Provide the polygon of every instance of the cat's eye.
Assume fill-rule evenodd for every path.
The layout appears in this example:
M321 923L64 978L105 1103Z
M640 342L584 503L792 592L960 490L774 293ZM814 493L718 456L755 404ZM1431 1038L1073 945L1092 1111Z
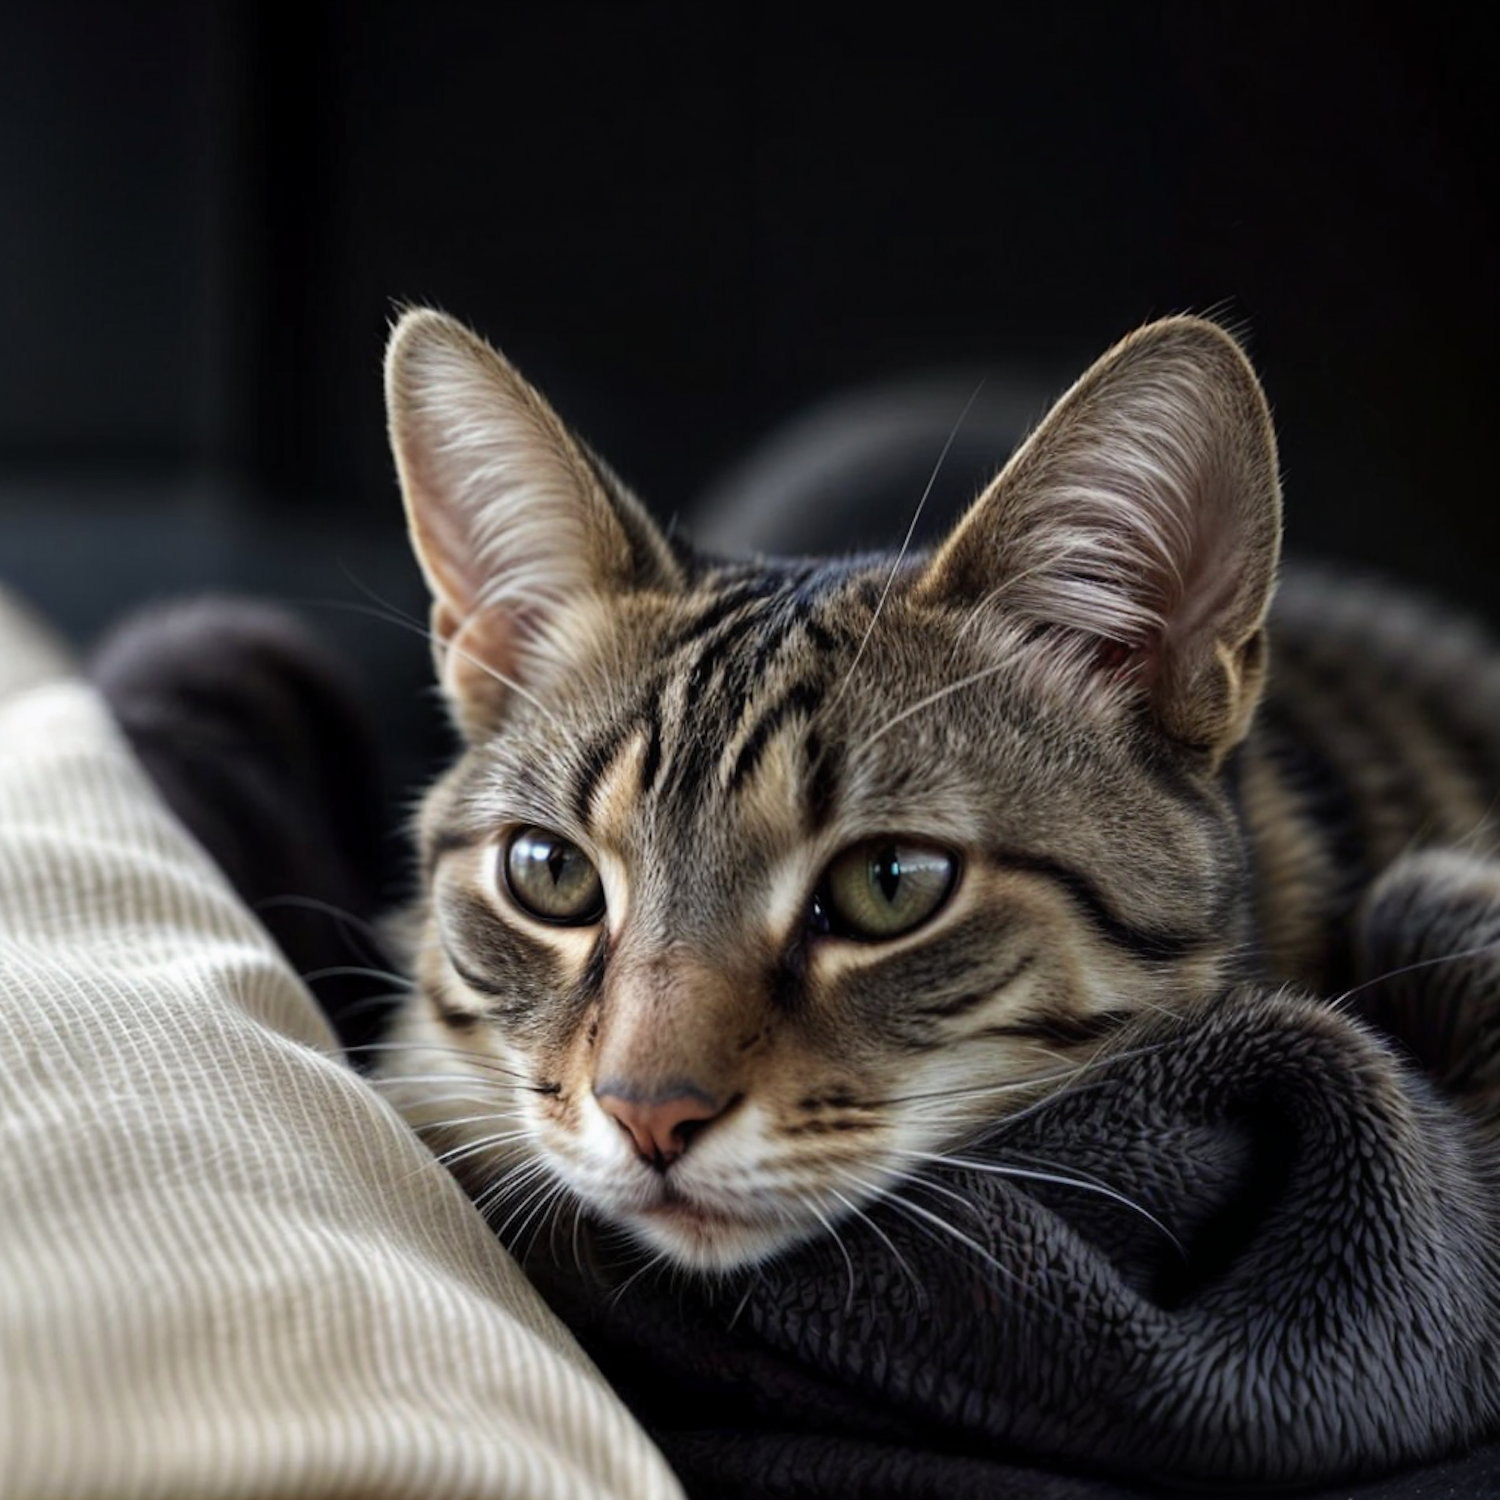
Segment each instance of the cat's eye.
M526 827L513 835L503 850L503 865L506 884L513 899L526 911L543 921L569 925L588 925L598 920L604 910L603 886L597 869L577 845L541 827Z
M816 899L815 915L828 933L868 941L886 940L910 932L937 912L954 888L958 869L956 857L940 848L890 837L880 837L856 843L837 856L829 867Z

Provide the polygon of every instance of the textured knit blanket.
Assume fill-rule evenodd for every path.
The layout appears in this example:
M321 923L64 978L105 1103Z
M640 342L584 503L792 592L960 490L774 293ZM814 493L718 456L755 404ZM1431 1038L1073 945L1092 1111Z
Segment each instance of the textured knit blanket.
M1329 1008L1273 993L1228 993L1190 1022L1154 1025L1117 1057L884 1204L799 1252L713 1287L637 1269L642 1260L592 1240L587 1257L540 1236L525 1265L648 1426L694 1492L708 1495L973 1496L1112 1493L1109 1486L1047 1487L1016 1464L1170 1483L1191 1491L1347 1481L1443 1454L1495 1432L1500 1411L1500 1202L1494 1132L1433 1089L1383 1041ZM1493 1453L1470 1473L1500 1475Z
M1112 1497L1163 1484L1190 1494L1269 1488L1414 1498L1500 1493L1500 1432L1500 1139L1492 1086L1475 1087L1474 1055L1500 1058L1500 961L1483 954L1433 968L1438 980L1406 986L1356 1018L1343 1009L1271 991L1237 990L1205 1003L1193 1018L1153 1021L1069 1086L820 1238L757 1269L709 1283L651 1265L642 1253L585 1224L522 1237L517 1254L698 1496ZM278 893L314 831L322 860L349 859L324 879L349 904L359 852L340 848L338 828L362 823L347 801L360 728L326 714L309 735L307 696L279 651L234 675L262 711L216 705L188 736L173 716L143 711L138 686L121 717L171 801L255 903ZM317 965L316 937L296 933L297 961ZM332 924L327 961L348 963ZM122 675L101 673L118 698Z

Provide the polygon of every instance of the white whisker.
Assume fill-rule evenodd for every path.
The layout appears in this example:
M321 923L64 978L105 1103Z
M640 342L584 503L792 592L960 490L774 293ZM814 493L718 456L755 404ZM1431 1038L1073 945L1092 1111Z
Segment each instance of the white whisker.
M814 1216L837 1248L845 1264L848 1289L845 1304L846 1315L853 1311L856 1292L856 1278L853 1261L834 1223L819 1206L814 1195L807 1193L796 1193L795 1199Z
M435 1153L435 1159L444 1166L451 1169L455 1164L475 1156L493 1151L499 1147L520 1140L529 1138L530 1132L524 1128L512 1131L491 1134L442 1152Z
M871 1197L877 1198L884 1204L910 1218L937 1243L943 1243L939 1236L930 1234L933 1229L963 1245L982 1263L1008 1281L1026 1290L1024 1283L989 1250L947 1220L916 1203L892 1188L877 1189L846 1168L840 1168L840 1175ZM898 1174L903 1180L924 1186L928 1184L906 1174Z
M669 1252L661 1250L649 1256L638 1269L616 1288L610 1299L611 1308L617 1305L629 1287L646 1272L665 1263L670 1264Z
M530 1201L532 1194L545 1186L551 1175L549 1165L540 1157L530 1157L506 1169L474 1196L475 1207L488 1219L499 1204L526 1189L521 1206ZM518 1210L513 1211L496 1233L500 1238Z
M531 1220L536 1210L550 1198L557 1185L555 1179L543 1163L537 1163L542 1169L539 1173L526 1178L527 1189L502 1223L495 1228L496 1237L509 1248L513 1247L508 1232L517 1219L522 1218L517 1230L517 1238Z
M869 746L899 725L932 705L953 694L1003 672L1014 670L1014 662L1003 660L965 676L925 696L907 708L894 715L864 737L864 747L867 751Z
M302 601L306 606L339 609L364 615L410 631L444 651L450 652L522 698L559 730L563 729L562 723L538 697L513 678L486 662L454 644L454 640L438 641L428 625L416 623L402 613L392 611L389 606L381 609L347 600L312 599Z
M277 896L265 897L255 902L254 909L258 912L290 908L327 916L341 927L352 930L353 935L363 938L367 944L360 956L372 964L378 964L381 960L379 932L375 925L351 912L320 899L294 894L284 894ZM406 977L400 977L401 984L410 984ZM351 939L351 950L356 946Z
M455 1128L462 1125L503 1120L513 1121L516 1117L514 1111L494 1111L485 1113L422 1122L414 1127L418 1133ZM527 1132L516 1132L521 1135Z
M984 385L982 378L960 412L950 431L917 504L901 545L887 575L883 588L851 664L841 680L833 700L836 705L855 674L882 612L891 589L907 554L929 497L954 442Z
M304 973L300 976L305 983L314 983L324 979L336 977L360 977L377 979L398 986L396 993L410 993L414 987L413 982L401 975L382 969L353 965L339 965L326 967Z
M1354 997L1375 986L1405 975L1429 968L1473 958L1500 953L1500 940L1492 940L1471 948L1456 951L1416 961L1371 977L1348 989L1327 1003L1331 1009L1343 1010Z
M859 1205L836 1189L828 1188L829 1193L842 1204L847 1212L859 1219L872 1233L880 1239L912 1284L920 1308L925 1310L930 1303L925 1289L914 1273L909 1263L891 1239L870 1216Z
M518 1262L524 1263L535 1248L536 1242L543 1228L551 1222L555 1225L555 1212L560 1202L564 1202L569 1191L565 1183L555 1177L548 1190L544 1191L531 1210L517 1227L513 1237L508 1243L513 1247L512 1252ZM530 1228L530 1238L523 1247L521 1242Z
M1043 1182L1097 1194L1115 1202L1141 1216L1163 1235L1186 1260L1185 1250L1173 1232L1152 1212L1123 1193L1105 1184L1057 1171L1046 1171L1004 1163L989 1162L951 1154L897 1149L896 1154L936 1165L947 1166L1009 1178Z

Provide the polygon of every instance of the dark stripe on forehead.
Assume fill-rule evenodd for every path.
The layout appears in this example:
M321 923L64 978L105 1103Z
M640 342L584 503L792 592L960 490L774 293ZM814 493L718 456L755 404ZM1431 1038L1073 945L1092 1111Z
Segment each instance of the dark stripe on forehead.
M800 681L784 692L761 717L749 733L736 759L730 778L730 789L737 790L753 774L771 739L792 716L810 717L822 702L824 690L821 685L807 681Z
M673 652L706 636L742 608L766 597L776 589L774 579L763 578L729 589L711 602L700 614L667 639L664 645L665 652Z
M662 732L660 691L659 687L649 696L644 716L647 739L641 767L640 791L643 796L652 789L661 765L662 753Z
M767 629L779 638L779 615L758 607L707 640L685 675L685 687L664 789L699 795L714 774L725 745L752 698L757 680L752 665L754 658L748 650L733 650L752 630Z
M809 730L805 742L808 765L805 782L809 827L815 831L822 829L831 820L838 792L842 767L836 746L825 742L815 731Z
M742 697L747 694L785 637L787 622L779 610L762 605L747 609L705 640L688 674L690 682L697 684L705 683L716 668L732 676L735 691ZM752 656L736 649L757 633L761 637Z
M652 781L660 781L662 791L698 793L715 771L726 741L752 708L780 653L804 631L807 639L821 649L837 649L837 637L812 618L812 611L837 580L826 568L804 568L756 577L751 585L734 587L665 644L668 651L696 642L695 656L672 673L673 680L682 686L682 710L673 724L671 715L663 715L660 754L666 769L653 766ZM736 788L752 775L772 737L790 715L812 713L822 690L804 680L781 694L749 732L730 775Z
M581 757L581 766L574 785L572 807L579 824L587 825L593 797L600 783L618 755L631 724L618 722L613 724L590 745L586 748Z
M806 611L810 606L796 593L779 597L755 612L749 623L756 629L753 645L747 633L742 649L727 655L724 668L725 689L729 696L728 709L732 720L743 718L745 706L753 700L778 657L798 632L807 626Z
M812 645L820 652L826 654L834 652L839 646L840 642L834 634L813 617L807 615L800 622Z
M1140 960L1151 962L1174 962L1186 958L1207 943L1209 935L1143 927L1133 924L1116 913L1095 884L1080 872L1051 859L1008 850L991 852L991 858L1002 867L1040 875L1061 887L1098 933L1114 945L1124 949Z
M755 656L755 672L762 671L794 624L802 626L820 650L836 648L837 638L812 616L815 608L840 580L829 568L811 568L784 575L769 573L758 576L748 584L736 584L663 644L668 654L712 635L713 655L724 655L748 633L767 626Z
M680 796L686 791L695 802L708 784L730 728L723 720L722 704L717 704L709 691L709 676L713 669L712 664L700 659L686 679L686 690L681 695L682 707L672 724L672 743L666 758L667 768L661 779L661 796Z

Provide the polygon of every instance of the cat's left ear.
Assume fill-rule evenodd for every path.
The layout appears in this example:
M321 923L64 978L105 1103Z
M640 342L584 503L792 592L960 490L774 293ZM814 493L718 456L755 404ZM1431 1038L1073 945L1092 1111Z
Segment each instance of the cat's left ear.
M413 548L434 597L431 620L436 666L458 726L471 742L495 730L514 691L544 694L549 674L567 668L576 624L599 599L637 588L671 588L680 584L680 570L665 540L640 505L589 455L546 402L501 355L457 321L433 310L406 312L393 331L386 356L386 393L390 438L404 496Z
M1093 669L1144 694L1165 734L1218 759L1244 736L1265 672L1264 620L1275 584L1280 542L1280 498L1275 441L1266 399L1237 341L1212 322L1183 316L1148 325L1112 349L1064 396L969 511L916 583L916 598L990 616L1020 629L1037 650Z

